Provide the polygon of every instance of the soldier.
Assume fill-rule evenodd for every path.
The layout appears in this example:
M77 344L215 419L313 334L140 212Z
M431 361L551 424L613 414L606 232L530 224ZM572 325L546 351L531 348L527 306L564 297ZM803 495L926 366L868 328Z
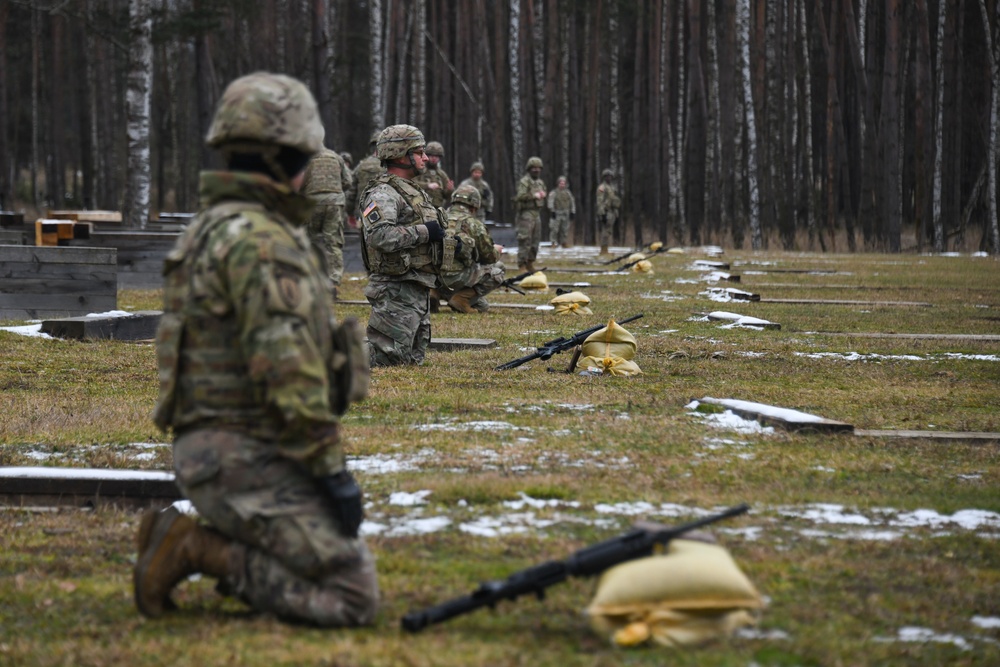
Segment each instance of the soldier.
M568 182L565 176L559 176L557 183L557 188L548 194L548 208L551 213L549 224L550 230L550 241L553 247L572 247L568 241L570 224L575 216L575 198L568 188Z
M444 155L443 145L433 140L426 145L425 150L427 157L427 169L412 180L427 192L431 203L438 208L443 208L450 199L455 187L454 183L440 165L440 161Z
M481 201L481 205L477 210L476 214L477 218L481 222L485 223L487 215L492 213L494 201L492 192L488 183L483 179L484 169L482 162L478 161L472 164L470 168L470 177L463 180L459 187L469 185L475 187L479 193Z
M597 233L600 245L600 254L605 255L609 253L608 248L619 215L620 199L616 192L612 182L614 174L610 169L605 169L602 173L602 182L597 189Z
M346 207L347 197L354 185L350 170L339 154L324 146L310 161L306 169L301 192L311 198L315 204L307 228L310 238L324 254L335 298L344 270L343 252L344 240L344 226L347 221Z
M543 166L542 159L534 156L528 159L525 169L527 173L519 181L514 201L518 215L516 223L518 250L518 266L523 271L535 271L534 264L540 243L541 230L540 211L546 204L546 186L539 178Z
M362 332L353 319L337 327L330 308L329 285L320 256L303 229L310 200L298 192L308 159L322 148L323 130L314 98L301 82L286 76L259 72L234 80L223 93L206 141L223 154L227 170L201 172L202 209L165 259L164 311L157 334L160 392L153 419L161 429L174 429L173 460L178 488L212 527L205 526L173 509L144 515L137 538L138 556L134 571L134 599L141 614L154 619L175 608L169 593L182 579L199 572L219 579L218 591L238 597L255 609L289 620L325 626L353 626L373 623L379 595L373 556L357 533L363 514L360 488L347 470L339 419L349 404L366 394L368 377Z
M479 192L473 185L460 185L453 194L447 216L447 226L443 243L443 254L441 272L441 281L445 287L455 291L448 301L449 308L462 313L487 312L489 305L484 296L498 288L504 279L504 266L501 262L498 250L484 225L475 215L481 204Z
M356 216L360 213L358 209L358 198L365 190L371 179L381 174L384 170L376 155L376 146L381 130L376 130L371 136L369 144L369 154L359 162L353 173L354 187L349 198L349 206Z
M429 202L426 194L411 180L425 169L424 136L415 126L392 125L381 132L377 144L377 155L385 171L371 181L361 198L362 257L369 272L369 281L364 293L373 307L367 329L372 366L411 364L422 363L430 339L429 292L435 285L439 272L445 223L443 213Z
M342 151L339 155L343 160L349 170L353 167L353 157L350 153L346 151Z

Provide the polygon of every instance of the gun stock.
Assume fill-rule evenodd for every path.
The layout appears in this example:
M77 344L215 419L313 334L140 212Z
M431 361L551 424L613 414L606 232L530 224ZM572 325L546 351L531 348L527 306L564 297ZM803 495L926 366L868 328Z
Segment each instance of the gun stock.
M512 369L535 359L547 360L556 354L568 350L582 343L587 337L605 327L607 324L601 324L576 333L569 337L562 337L544 343L533 353L497 366L494 370L498 371ZM619 321L618 324L624 324L641 318L645 315L641 313Z
M469 595L458 597L438 605L406 614L401 621L402 628L414 634L430 626L484 607L494 608L499 601L514 600L526 594L533 594L542 599L548 587L561 583L570 577L590 577L601 573L613 566L634 559L651 555L656 545L664 544L686 532L747 512L750 507L746 504L741 504L719 513L678 526L655 530L636 528L625 534L577 551L564 561L551 561L514 573L504 580L481 583L478 588Z

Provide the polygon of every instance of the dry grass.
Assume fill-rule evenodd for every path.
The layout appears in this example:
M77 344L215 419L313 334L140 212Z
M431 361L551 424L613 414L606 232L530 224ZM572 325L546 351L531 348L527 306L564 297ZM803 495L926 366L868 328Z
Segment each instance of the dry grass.
M184 611L160 622L144 622L133 609L129 580L138 515L124 511L0 512L0 664L31 665L661 665L762 665L999 664L1000 630L973 627L972 616L1000 617L1000 556L996 535L956 528L915 528L890 541L822 537L808 531L814 525L781 510L811 503L840 504L853 511L932 509L946 515L966 508L1000 512L998 446L784 433L747 437L709 428L683 408L690 399L707 396L739 398L803 410L870 429L1000 431L1000 362L946 358L945 353L1000 355L998 342L840 337L809 332L1000 333L1000 273L996 259L868 255L745 254L726 257L729 262L777 263L733 266L744 280L733 286L771 298L930 302L934 307L711 302L697 295L707 287L689 267L692 257L657 256L655 276L550 274L550 280L590 280L595 317L566 319L542 312L498 309L483 316L434 315L434 336L496 338L494 350L431 353L424 367L375 370L371 397L345 418L353 456L421 457L415 469L387 474L358 474L372 503L370 519L388 524L406 519L413 510L388 504L391 492L430 490L422 515L451 517L452 527L429 535L371 537L378 558L385 603L375 628L340 633L286 625L216 597L208 580L185 583L178 595ZM412 637L396 630L404 612L468 592L478 583L574 550L625 528L627 520L599 514L595 504L638 501L706 508L750 502L755 514L728 522L727 528L760 528L760 539L727 530L719 536L769 601L760 629L786 633L786 638L735 639L696 651L616 651L590 632L581 614L593 582L569 582L541 602L528 599L462 618ZM52 465L169 469L169 449L140 450L127 443L168 441L148 422L156 391L154 350L142 345L38 340L0 332L0 465L34 465L30 451L56 452ZM642 376L628 379L546 373L545 366L564 368L568 354L498 374L493 366L524 354L522 349L601 321L640 312L646 316L628 327L638 338ZM496 516L522 494L580 504L535 510L551 527L504 538L471 537L454 527L479 515ZM730 330L692 318L692 312L729 310L782 323L781 331ZM947 642L879 641L910 625L965 638L968 650ZM136 309L158 308L157 292L125 292L119 304ZM774 267L837 270L837 274L752 273ZM552 295L498 295L493 301L546 303ZM873 355L864 360L799 356L822 352ZM342 296L359 300L363 282L347 281ZM363 306L341 306L339 316L368 317ZM707 438L728 438L736 443L708 447ZM475 421L496 422L484 431L468 428Z

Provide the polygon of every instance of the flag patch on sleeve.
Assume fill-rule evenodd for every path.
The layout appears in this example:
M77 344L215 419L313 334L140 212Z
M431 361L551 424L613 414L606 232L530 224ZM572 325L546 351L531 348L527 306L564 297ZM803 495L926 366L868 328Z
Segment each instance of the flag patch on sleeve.
M372 202L366 208L363 212L363 216L368 222L373 223L378 222L381 218L378 208L376 203Z

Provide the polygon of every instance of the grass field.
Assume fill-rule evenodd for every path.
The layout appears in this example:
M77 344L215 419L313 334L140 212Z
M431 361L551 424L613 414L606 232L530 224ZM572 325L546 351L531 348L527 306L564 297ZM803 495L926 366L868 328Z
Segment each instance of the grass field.
M722 258L743 281L712 283L692 264L699 254L655 256L651 274L606 275L548 272L549 281L588 281L594 316L558 317L546 311L496 309L483 316L443 312L432 317L434 337L493 337L494 349L431 353L422 367L375 369L369 397L344 418L351 460L368 498L366 533L378 560L384 604L374 628L336 632L286 625L216 595L208 579L185 582L175 596L183 611L153 623L134 610L130 580L139 513L122 510L40 512L7 508L0 515L0 665L562 665L1000 665L1000 444L863 437L716 426L717 417L685 407L698 397L735 398L799 410L867 429L1000 432L1000 341L860 337L860 333L1000 335L1000 262L986 257L785 254L730 251ZM398 629L403 613L470 592L477 585L618 534L640 517L674 524L744 501L752 513L717 526L714 532L768 601L756 630L696 650L614 649L582 616L595 582L574 580L551 590L544 601L526 598L408 635ZM0 332L0 464L171 469L170 440L149 421L156 390L154 350L147 344L50 340ZM491 369L549 339L641 311L645 317L626 326L637 337L641 377L619 378L548 373L565 367L569 354L500 373ZM727 327L698 315L719 309L781 323L780 331ZM713 302L705 293L711 287L733 287L761 295L762 302ZM120 309L158 309L158 291L120 292ZM548 304L548 294L498 294L492 302ZM361 299L362 277L348 276L341 290L344 299ZM541 258L550 268L578 266L567 252ZM337 316L367 319L367 307L340 305ZM859 301L863 304L773 303L769 299Z

